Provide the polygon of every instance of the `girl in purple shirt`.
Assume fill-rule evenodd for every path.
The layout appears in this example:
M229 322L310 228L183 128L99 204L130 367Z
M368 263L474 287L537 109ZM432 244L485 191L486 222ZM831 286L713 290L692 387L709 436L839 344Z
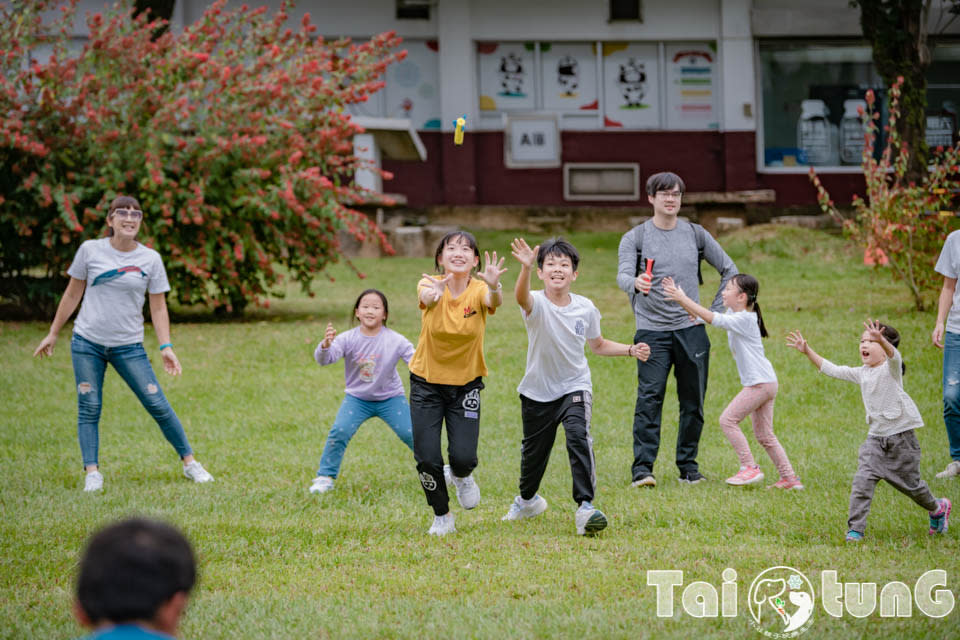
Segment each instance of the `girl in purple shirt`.
M414 353L414 347L405 337L387 327L388 305L385 295L377 289L367 289L360 294L354 306L354 315L361 325L339 335L329 322L324 336L314 353L314 358L321 366L337 362L342 357L345 361L345 397L327 439L316 477L308 490L312 493L324 493L333 489L347 445L362 423L373 417L380 417L412 451L413 443L410 413L403 386L396 370L396 364L401 359L408 364Z

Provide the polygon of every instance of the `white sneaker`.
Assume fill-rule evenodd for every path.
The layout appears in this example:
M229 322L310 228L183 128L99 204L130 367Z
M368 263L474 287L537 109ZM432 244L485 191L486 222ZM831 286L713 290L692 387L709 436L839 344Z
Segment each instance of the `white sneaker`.
M448 513L442 516L436 516L433 523L428 531L428 535L432 535L441 536L456 532L455 525L454 527L455 521L453 513L448 511Z
M194 460L183 467L184 476L198 483L210 482L214 480L213 476L207 472L199 462Z
M575 517L576 530L578 535L594 535L605 528L607 524L606 516L589 502L583 502L576 512Z
M511 505L506 515L502 517L502 521L512 521L527 518L532 518L543 513L547 509L548 505L547 501L538 494L528 502L523 500L521 496L517 496Z
M960 460L952 460L947 466L944 470L936 474L936 478L946 478L960 476Z
M309 492L320 494L330 491L334 488L334 478L327 476L318 476L314 478L312 485L309 488Z
M94 492L102 490L104 480L102 474L98 471L93 471L86 474L84 487L83 491L88 492Z
M468 510L475 508L478 504L480 500L480 491L478 486L472 476L472 474L464 478L459 478L453 475L449 465L444 465L444 474L447 484L453 484L456 490L457 499L463 509Z

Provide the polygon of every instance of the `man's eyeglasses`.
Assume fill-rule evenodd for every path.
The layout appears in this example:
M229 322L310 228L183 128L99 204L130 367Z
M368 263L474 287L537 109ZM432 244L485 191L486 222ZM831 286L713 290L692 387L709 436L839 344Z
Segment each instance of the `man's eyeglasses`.
M657 191L656 196L667 198L682 198L683 192L678 190L676 191Z
M135 220L139 220L143 218L143 213L141 210L129 209L117 209L113 211L113 215L117 217L122 219Z

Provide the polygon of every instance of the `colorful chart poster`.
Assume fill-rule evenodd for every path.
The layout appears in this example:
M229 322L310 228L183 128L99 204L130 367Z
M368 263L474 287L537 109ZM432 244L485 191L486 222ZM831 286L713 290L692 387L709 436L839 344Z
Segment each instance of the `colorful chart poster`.
M543 103L545 110L556 111L578 111L595 112L598 108L597 79L596 45L588 43L545 42L540 44L541 75L544 99Z
M388 67L386 77L386 117L410 118L415 129L420 130L441 128L440 112L438 43L434 40L406 40L403 45L407 52L407 58Z
M479 107L481 111L533 110L535 103L534 44L517 42L477 42L477 55L479 70Z
M604 127L641 128L660 128L659 98L658 45L648 43L642 44L621 42L603 43Z
M667 129L717 129L719 123L717 102L716 61L716 43L704 43L670 43L665 46L667 69Z

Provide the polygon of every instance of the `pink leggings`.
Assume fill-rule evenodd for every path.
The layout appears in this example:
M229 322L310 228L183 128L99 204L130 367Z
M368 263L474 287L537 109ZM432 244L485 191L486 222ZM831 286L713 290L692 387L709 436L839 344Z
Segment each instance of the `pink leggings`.
M750 414L752 420L754 432L758 442L765 448L782 478L793 478L795 475L785 452L772 430L774 401L779 387L776 381L744 387L726 407L719 420L724 433L736 452L742 467L752 467L756 464L745 436L739 427L739 423Z

